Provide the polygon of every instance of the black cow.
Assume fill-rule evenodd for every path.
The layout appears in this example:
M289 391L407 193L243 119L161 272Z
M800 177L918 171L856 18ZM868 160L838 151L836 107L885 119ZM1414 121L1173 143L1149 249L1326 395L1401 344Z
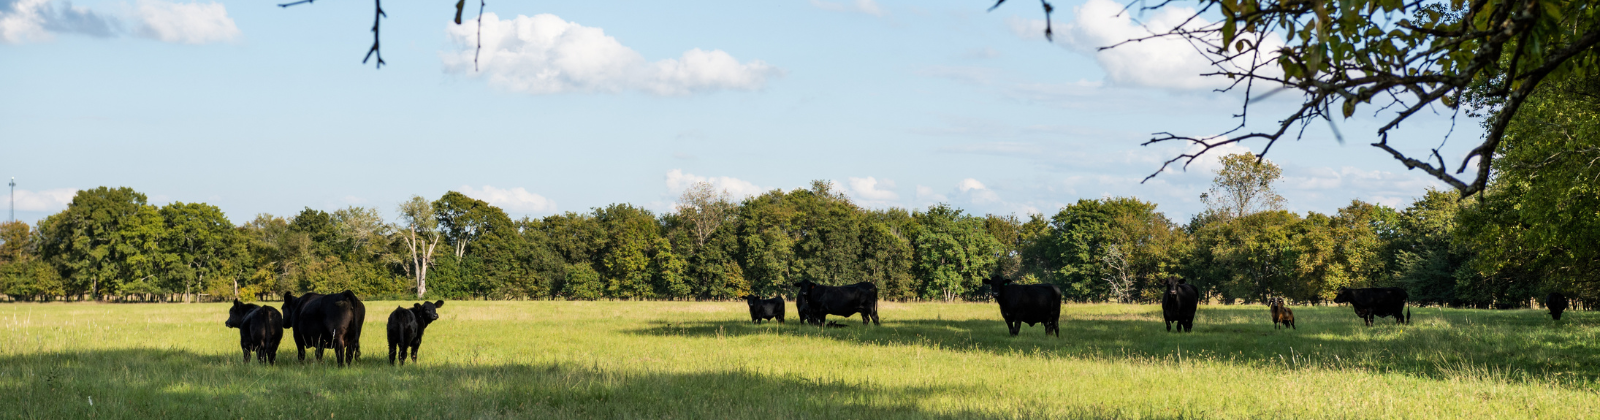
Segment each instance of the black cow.
M1059 318L1062 299L1062 294L1057 286L1049 284L1020 285L1010 284L1011 280L999 277L995 277L982 282L991 286L991 294L999 305L1001 314L1012 336L1018 335L1022 324L1027 323L1030 327L1037 323L1042 323L1045 328L1045 334L1059 336Z
M1552 292L1546 296L1545 304L1554 320L1560 320L1562 315L1569 307L1569 300L1564 294L1557 292Z
M236 328L240 330L240 342L243 353L243 361L248 363L253 351L259 360L270 365L275 365L276 353L283 335L284 318L277 309L267 306L247 304L234 300L225 324L229 328Z
M419 348L426 329L431 323L439 318L436 309L445 303L441 300L434 302L426 302L415 304L409 309L397 306L388 318L387 331L389 351L388 355L390 364L395 365L398 348L399 365L403 366L409 350L409 354L413 363L417 361Z
M784 323L785 313L785 300L781 297L777 297L770 299L765 299L752 295L742 296L747 302L753 323L759 324L763 320L770 320L776 318L777 322Z
M286 291L284 307L285 319L294 330L294 336L301 361L305 359L305 347L316 347L316 358L321 361L324 348L333 348L339 365L344 366L354 361L359 355L359 337L365 314L364 306L352 291L329 295L308 293L297 298Z
M1374 317L1395 317L1398 324L1410 324L1410 312L1406 307L1409 296L1405 289L1396 287L1352 289L1346 287L1340 287L1334 301L1336 303L1350 303L1358 317L1364 320L1366 326L1371 326L1374 322Z
M801 319L821 326L827 315L831 315L848 317L860 312L865 325L869 320L875 325L880 325L877 312L878 290L874 284L865 282L844 286L823 286L807 280L792 284L799 289L797 301L804 303L797 304L801 312Z
M1163 314L1168 333L1173 331L1173 323L1177 322L1178 332L1192 332L1193 320L1197 309L1198 295L1197 289L1193 285L1187 284L1185 279L1173 277L1167 280L1167 287L1163 296L1162 305Z

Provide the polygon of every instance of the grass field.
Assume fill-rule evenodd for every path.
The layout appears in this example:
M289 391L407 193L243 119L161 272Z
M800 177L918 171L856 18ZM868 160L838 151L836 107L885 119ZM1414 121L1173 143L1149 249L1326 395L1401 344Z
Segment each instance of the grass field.
M1066 305L1059 339L1042 335L1042 327L1024 328L1021 337L1009 337L993 304L882 303L883 325L822 329L794 324L780 324L750 325L743 302L449 302L428 332L418 365L388 366L383 322L397 302L370 302L361 361L349 369L333 368L331 350L325 363L297 363L291 339L285 338L277 367L241 363L236 330L224 328L225 304L0 304L0 416L30 418L749 418L1594 418L1600 408L1600 313L1572 312L1556 323L1540 312L1414 309L1414 325L1362 327L1348 308L1296 308L1299 330L1274 330L1262 306L1202 306L1193 334L1166 333L1155 305Z

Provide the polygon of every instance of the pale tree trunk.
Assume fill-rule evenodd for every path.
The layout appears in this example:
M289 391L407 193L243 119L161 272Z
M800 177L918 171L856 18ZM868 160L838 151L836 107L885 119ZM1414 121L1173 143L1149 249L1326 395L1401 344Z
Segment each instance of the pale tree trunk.
M418 298L421 299L424 297L426 290L426 276L428 267L431 265L433 252L438 243L438 239L436 239L427 245L426 253L422 257L423 264L419 267L418 286Z

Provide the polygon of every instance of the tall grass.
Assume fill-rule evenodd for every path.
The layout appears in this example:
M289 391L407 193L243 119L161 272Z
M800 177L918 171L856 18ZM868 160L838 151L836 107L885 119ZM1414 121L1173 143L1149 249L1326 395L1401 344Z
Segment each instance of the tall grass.
M331 350L323 363L297 362L291 340L286 339L276 367L242 363L235 331L224 327L225 304L6 304L0 312L0 416L28 418L426 418L1263 418L1592 418L1600 407L1600 316L1580 311L1554 323L1539 312L1415 309L1414 325L1363 327L1348 308L1296 308L1299 330L1274 330L1262 306L1202 307L1193 334L1166 333L1155 305L1068 305L1063 309L1062 338L1044 337L1042 327L1025 328L1021 336L1009 337L993 304L882 304L883 326L862 326L856 317L845 329L749 323L744 303L630 302L449 302L427 333L419 364L398 368L387 365L383 321L398 302L370 302L361 360L351 369L333 367Z

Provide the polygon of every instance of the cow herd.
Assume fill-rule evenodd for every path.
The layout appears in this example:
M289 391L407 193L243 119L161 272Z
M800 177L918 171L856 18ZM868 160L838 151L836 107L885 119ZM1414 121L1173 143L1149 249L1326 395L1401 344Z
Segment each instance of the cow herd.
M366 314L364 304L352 291L333 294L308 293L298 296L285 292L281 312L271 307L234 301L224 326L240 329L240 342L245 362L249 362L252 352L262 363L275 364L277 351L285 331L290 329L300 362L306 360L306 348L314 348L315 358L320 361L326 349L333 349L338 366L345 366L360 359L360 337ZM389 362L395 365L398 351L399 365L404 365L407 354L415 363L424 332L428 325L439 318L437 311L445 302L441 301L414 304L412 308L397 307L388 318Z
M272 307L234 301L224 326L238 329L244 362L249 362L253 353L260 362L275 365L277 352L285 331L290 329L300 362L305 360L307 347L315 349L315 358L320 361L326 349L333 349L338 365L345 366L359 359L361 330L366 315L364 303L350 291L333 294L308 293L298 296L285 292L281 311ZM860 313L863 324L879 325L877 286L869 282L840 286L826 286L807 280L796 282L795 306L801 322L821 326L844 326L827 320L826 316L850 317ZM1057 286L1048 284L1018 285L1000 276L985 280L1011 335L1018 335L1023 324L1044 326L1046 335L1060 336L1059 322L1062 294ZM387 326L390 364L404 365L408 355L415 364L424 333L430 324L439 319L437 310L445 304L440 301L415 303L411 308L397 307L389 316ZM1408 294L1402 287L1353 289L1340 287L1333 302L1350 304L1358 318L1371 327L1376 317L1395 317L1397 324L1410 324L1411 318L1407 304ZM1180 278L1168 278L1161 302L1162 315L1168 331L1191 332L1200 295L1196 287ZM745 297L753 324L775 319L784 323L786 310L783 296L766 299L751 295ZM1268 303L1270 316L1275 328L1296 328L1293 312L1282 298L1269 298ZM1559 320L1570 303L1562 293L1549 293L1544 302L1552 319Z
M1022 325L1044 324L1046 335L1060 336L1059 323L1062 295L1057 286L1048 284L1017 285L1002 277L994 277L982 282L990 287L990 295L999 306L1001 316L1012 336L1018 335ZM792 284L798 289L795 299L800 321L814 325L844 326L824 320L827 315L848 317L860 313L864 324L869 320L878 325L877 302L877 288L872 283L864 282L846 286L823 286L807 280ZM1404 289L1396 287L1355 289L1340 287L1333 302L1350 304L1358 318L1371 327L1377 317L1395 317L1397 324L1411 324L1411 314L1407 306L1409 295ZM1200 296L1197 288L1182 278L1168 278L1161 300L1162 315L1168 332L1191 332ZM766 299L753 295L745 296L753 323L775 318L781 323L784 319L784 299L780 297ZM1297 329L1294 313L1282 297L1267 298L1268 310L1274 328ZM1552 318L1558 321L1568 306L1568 299L1562 293L1551 293L1546 297L1545 304Z

